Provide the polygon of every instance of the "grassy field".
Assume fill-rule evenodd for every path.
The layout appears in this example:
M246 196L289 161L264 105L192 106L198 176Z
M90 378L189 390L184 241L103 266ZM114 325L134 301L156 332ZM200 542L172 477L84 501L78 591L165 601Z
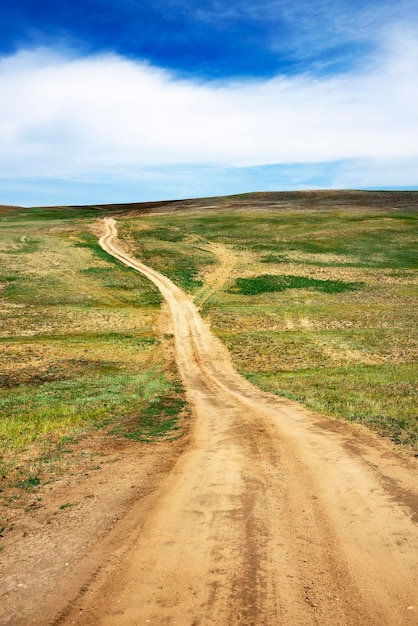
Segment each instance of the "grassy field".
M259 387L302 402L316 411L365 424L396 442L418 448L417 385L417 200L416 195L330 194L259 195L150 205L102 208L117 215L120 234L139 258L164 273L192 295L217 335L225 342L239 371ZM127 438L146 442L178 436L178 415L187 414L184 394L168 349L172 339L155 331L161 300L159 293L143 277L118 263L99 248L92 226L103 213L94 208L67 208L18 210L0 209L0 416L1 477L9 485L32 486L45 473L52 475L64 463L73 443L99 430L108 438ZM222 280L218 271L226 257L235 260ZM146 214L154 209L166 211L158 215Z
M295 203L279 210L246 205L245 211L212 209L133 218L123 221L123 235L136 246L137 255L170 277L192 293L215 332L227 346L239 371L261 388L302 402L317 411L364 424L397 442L418 448L418 368L417 361L418 333L417 213L413 203L404 210L386 205L333 207L329 202L309 208ZM236 254L239 262L229 280L202 303L199 298L199 288L216 268L213 254L207 256L211 243Z
M105 254L98 245L98 238L89 229L98 217L97 211L85 209L56 209L4 210L0 211L0 341L1 359L0 382L0 473L6 485L29 486L46 472L52 474L65 462L65 453L71 452L72 443L98 429L110 437L123 437L143 441L153 441L165 436L176 436L178 416L185 410L184 395L173 362L167 358L162 341L169 341L158 336L155 331L161 300L159 293L149 282Z

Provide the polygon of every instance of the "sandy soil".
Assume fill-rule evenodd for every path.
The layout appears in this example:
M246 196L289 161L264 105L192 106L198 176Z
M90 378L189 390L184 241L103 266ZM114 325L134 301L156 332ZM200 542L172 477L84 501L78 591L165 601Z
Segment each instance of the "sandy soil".
M127 440L117 442L113 438L89 433L88 442L81 440L73 455L89 453L84 463L76 463L56 481L45 486L29 499L23 512L19 506L7 514L14 529L4 534L1 544L4 549L0 554L0 626L26 626L30 624L46 625L55 623L61 613L96 576L102 565L106 566L109 553L115 558L130 547L129 537L135 537L141 524L135 505L148 497L158 487L163 475L170 471L188 439L173 443L161 443L154 446L133 443Z
M59 577L55 590L50 578L40 606L33 603L33 595L6 624L30 624L128 626L147 624L186 626L233 625L379 625L418 624L418 500L417 459L401 455L393 445L359 428L312 414L295 403L259 391L235 372L227 352L205 325L191 300L165 277L132 258L118 242L115 220L105 219L106 233L100 240L103 248L127 265L144 274L157 285L168 302L176 344L176 359L196 418L189 446L158 475L148 466L154 487L140 494L124 513L109 537L93 542L89 557L95 564L94 575L75 557L65 590L65 575Z

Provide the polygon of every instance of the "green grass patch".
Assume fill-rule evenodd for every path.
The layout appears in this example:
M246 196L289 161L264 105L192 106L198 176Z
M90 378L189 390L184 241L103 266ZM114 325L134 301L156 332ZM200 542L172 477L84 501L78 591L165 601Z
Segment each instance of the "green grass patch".
M244 295L256 295L269 292L280 292L289 289L307 289L319 291L325 293L340 293L344 291L349 291L357 289L359 285L355 283L349 283L339 280L321 280L303 276L287 275L262 275L257 277L247 278L236 278L234 286L229 289L233 292L236 291Z
M128 421L124 424L112 430L112 434L118 434L132 440L146 442L151 442L166 435L178 430L178 425L179 417L185 412L186 406L184 398L184 391L180 384L178 383L165 393L154 397L152 401L148 403L140 415Z
M84 376L75 379L44 382L35 386L22 384L12 389L0 390L0 451L3 457L3 464L0 469L6 476L14 467L13 456L28 449L35 443L39 449L58 449L63 442L71 441L71 437L92 428L100 428L115 422L122 424L121 429L125 429L123 423L127 420L127 432L134 433L131 438L150 440L167 432L174 427L178 417L177 412L183 408L184 402L177 389L162 371L126 372L113 366L112 371L97 373L84 371ZM133 415L137 425L134 432L130 426Z
M99 426L121 415L125 408L132 408L140 400L153 397L156 392L169 385L162 375L155 372L147 373L122 372L113 367L109 373L85 372L86 376L74 379L46 382L35 387L31 385L20 385L12 392L0 393L0 408L2 415L0 435L2 440L7 439L24 445L52 431L57 427L61 430L88 422Z
M18 280L18 276L4 276L0 275L0 283L10 283L15 281Z
M39 485L41 481L40 478L36 477L30 477L25 480L21 481L19 481L15 486L21 489L26 489L35 487Z
M287 255L283 254L268 254L264 256L260 259L261 264L262 263L271 264L276 264L285 263L289 262L289 258Z
M418 448L418 388L416 382L418 378L418 364L388 364L384 365L313 369L294 372L260 373L242 372L248 379L265 390L302 402L317 412L335 416L366 425L380 434L389 437L396 443L405 444Z
M58 507L60 510L64 510L71 507L75 506L79 503L73 502L75 503L68 502L63 504Z
M154 229L145 230L145 234L147 239L154 239L163 241L176 242L182 241L184 238L184 233L182 233L180 229L169 228L162 226Z

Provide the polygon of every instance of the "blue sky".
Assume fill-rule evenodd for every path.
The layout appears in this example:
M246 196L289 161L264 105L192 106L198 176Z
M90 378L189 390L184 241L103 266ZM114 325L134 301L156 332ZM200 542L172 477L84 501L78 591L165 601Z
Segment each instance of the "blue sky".
M26 205L140 201L267 190L319 188L418 188L418 5L415 0L401 0L395 4L386 0L236 0L230 4L216 0L193 2L186 0L161 0L157 3L146 0L15 0L13 4L2 0L0 16L0 203Z

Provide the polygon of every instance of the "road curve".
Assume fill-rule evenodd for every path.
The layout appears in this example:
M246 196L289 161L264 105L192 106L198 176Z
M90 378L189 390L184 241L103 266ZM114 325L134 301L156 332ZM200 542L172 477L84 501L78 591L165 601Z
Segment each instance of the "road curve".
M82 615L77 608L67 614L63 624L118 626L148 624L184 626L277 625L377 625L418 624L418 488L416 460L400 457L392 445L347 424L314 415L296 404L260 391L236 373L225 349L205 325L190 298L167 278L125 253L118 241L115 221L106 217L100 246L123 263L146 276L158 287L169 305L175 338L177 364L196 418L191 445L145 509L142 529L129 554L85 596Z

